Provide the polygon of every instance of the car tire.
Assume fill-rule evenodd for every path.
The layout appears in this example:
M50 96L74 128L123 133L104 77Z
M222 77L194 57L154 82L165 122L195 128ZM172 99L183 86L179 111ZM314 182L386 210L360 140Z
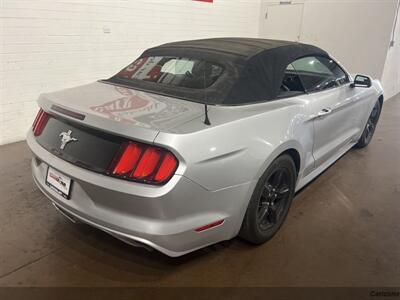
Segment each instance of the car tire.
M242 239L254 244L261 244L269 240L277 233L287 216L294 195L297 176L296 166L292 158L288 154L283 154L272 162L259 180L253 193L246 212L239 235Z
M381 111L381 105L380 101L377 101L367 121L367 123L362 134L355 147L356 148L360 149L366 147L371 141L378 123Z

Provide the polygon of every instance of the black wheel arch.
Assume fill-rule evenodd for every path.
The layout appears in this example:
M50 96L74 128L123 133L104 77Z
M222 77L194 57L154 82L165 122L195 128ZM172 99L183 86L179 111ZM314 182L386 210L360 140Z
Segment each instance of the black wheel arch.
M300 170L301 162L301 158L299 153L296 149L292 148L286 150L277 156L278 157L283 156L281 155L287 154L292 158L294 163L296 167L297 177L298 175Z

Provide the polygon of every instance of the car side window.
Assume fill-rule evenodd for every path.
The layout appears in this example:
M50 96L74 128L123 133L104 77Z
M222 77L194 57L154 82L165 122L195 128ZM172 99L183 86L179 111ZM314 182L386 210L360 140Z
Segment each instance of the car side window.
M283 80L280 89L279 98L283 98L305 93L305 91L299 76L297 72L292 64L289 64L285 71Z
M304 87L307 92L311 92L320 91L332 88L348 83L349 79L347 75L337 63L331 59L327 57L319 56L312 56L308 57L305 57L297 60L292 63L293 68L294 68L299 76L302 83Z

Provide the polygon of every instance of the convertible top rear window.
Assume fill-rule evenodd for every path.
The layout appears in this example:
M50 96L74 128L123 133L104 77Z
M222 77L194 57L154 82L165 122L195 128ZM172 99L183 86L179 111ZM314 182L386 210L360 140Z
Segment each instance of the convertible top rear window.
M223 71L222 67L207 61L193 58L188 58L168 56L151 56L147 57L141 57L118 73L115 77L121 78L127 81L144 81L154 83L154 90L158 89L157 85L159 84L194 89L203 89L212 85L221 75Z
M223 105L240 105L277 99L281 91L282 82L288 65L299 58L312 55L329 56L326 52L315 46L292 42L261 39L241 38L217 38L200 40L177 42L167 44L148 49L133 63L114 76L107 80L107 82L131 87L139 90L201 103Z

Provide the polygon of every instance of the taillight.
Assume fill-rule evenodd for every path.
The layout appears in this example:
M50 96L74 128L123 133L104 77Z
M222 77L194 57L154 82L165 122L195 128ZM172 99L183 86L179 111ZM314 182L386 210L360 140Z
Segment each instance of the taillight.
M111 172L115 175L127 175L133 171L135 169L138 162L141 156L142 152L142 147L135 143L130 142L122 145L120 153L116 159L118 160L117 163Z
M37 136L41 135L42 132L48 121L50 116L45 112L41 109L40 109L38 113L32 126L32 129L35 136Z
M136 142L129 142L122 144L120 150L114 159L109 169L108 174L117 177L130 180L156 184L162 184L167 182L172 176L176 170L178 165L178 161L172 153L165 149Z

